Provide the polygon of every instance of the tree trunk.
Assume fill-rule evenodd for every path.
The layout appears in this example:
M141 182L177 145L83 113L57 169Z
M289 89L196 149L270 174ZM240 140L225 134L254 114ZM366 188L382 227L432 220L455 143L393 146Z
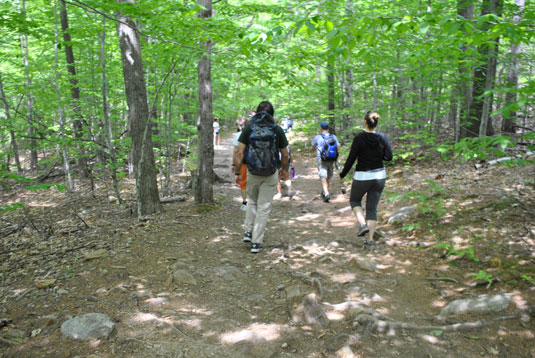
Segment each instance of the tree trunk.
M488 43L484 43L479 47L477 53L480 55L479 62L474 71L472 94L472 103L470 107L468 122L465 128L465 137L472 137L480 135L480 130L484 130L483 135L489 134L488 118L484 118L485 99L489 101L487 105L491 109L492 97L484 98L485 90L491 90L494 82L495 70L492 65L495 50L494 47L497 46L497 39ZM500 0L483 0L481 11L481 16L492 14L498 14L501 10ZM488 30L490 24L486 22L483 26L483 30ZM481 121L486 122L481 125Z
M76 74L75 60L73 50L71 43L72 39L69 31L68 17L65 0L60 0L61 7L60 8L60 17L64 43L63 45L65 50L67 66L67 70L69 74L69 81L71 85L71 96L72 100L71 104L75 117L73 123L75 138L80 142L83 137L83 118L80 106L80 91ZM78 164L84 177L89 177L89 172L86 158L85 157L85 150L81 142L79 143L80 156L78 159Z
M109 116L108 101L107 97L108 89L106 73L106 21L106 17L102 16L102 24L103 28L100 38L101 42L100 55L102 74L102 87L101 91L102 97L102 107L104 123L104 127L106 146L108 146L110 167L110 174L116 198L116 202L121 205L122 201L118 184L116 166L117 166L116 159L116 151L113 142L113 132L111 122Z
M63 159L63 165L65 173L65 184L69 191L74 191L75 187L70 166L70 160L68 155L65 134L65 126L64 109L61 100L61 93L59 85L58 57L59 37L57 13L57 4L55 0L54 5L54 30L55 34L54 45L54 61L55 66L54 71L55 72L54 85L58 102L58 112L60 133L61 141L61 145L58 144L57 149Z
M471 81L470 77L471 71L465 62L467 57L466 53L469 47L463 44L462 49L463 54L459 61L459 72L458 91L461 97L460 106L460 112L455 134L456 142L461 138L470 136L465 127L465 124L469 122L470 107L472 100L472 89L470 85ZM466 21L470 21L473 19L474 9L474 5L472 0L458 0L458 15Z
M197 175L195 176L196 184L194 185L195 191L195 202L198 203L212 204L214 200L213 197L213 170L214 158L213 135L212 101L211 62L211 51L213 44L209 41L202 44L206 52L200 59L198 63L198 91L200 110L200 124L198 127L198 152ZM212 17L212 0L198 0L197 3L206 9L199 11L199 17L204 19Z
M517 101L518 79L518 73L520 65L520 43L512 43L510 49L510 61L511 61L507 78L507 82L506 86L509 90L505 96L505 106L511 106ZM515 110L511 110L504 114L504 120L502 126L502 131L508 133L514 133L517 117L517 113ZM514 24L518 24L520 22L524 10L525 0L515 0L515 3L518 7L513 20Z
M140 51L140 43L135 23L127 16L118 14L118 34L120 43L122 63L126 97L129 110L129 133L132 139L132 154L134 170L136 177L136 193L137 213L139 218L156 213L161 212L162 207L159 199L152 141L152 133L150 123L150 116L147 98L147 93L144 78L142 59ZM125 2L134 4L136 0L117 0L117 2Z
M8 126L10 127L9 129L11 142L11 146L13 151L15 163L18 173L21 174L22 170L18 148L14 130L11 128L12 122L10 115L9 107L6 96L4 91L2 77L0 72L0 94L4 108Z
M497 37L492 40L488 50L487 73L485 84L485 92L491 93L483 98L483 106L482 110L479 134L480 137L493 135L494 131L492 123L492 118L489 116L492 109L494 95L490 92L495 88L495 83L497 68L497 60L499 49L499 38ZM503 0L490 0L491 12L499 17L502 17L503 5Z
M330 133L336 134L335 108L335 83L334 66L328 63L327 72L328 98L328 107L329 129Z
M374 71L372 75L373 89L373 109L374 111L378 111L378 98L377 79L376 72Z
M349 128L351 128L353 120L353 116L351 115L351 111L353 106L354 86L354 76L352 68L347 68L344 73L344 78L342 83L343 93L343 98L342 102L344 117L341 130L343 131Z
M30 170L34 170L37 169L38 158L37 151L36 146L37 148L36 140L34 135L33 112L33 99L31 91L32 82L30 76L28 55L28 36L20 34L20 38L22 57L25 74L25 84L26 94L27 110L28 130L28 134L30 145ZM26 11L25 0L21 0L21 8L20 10L23 15Z

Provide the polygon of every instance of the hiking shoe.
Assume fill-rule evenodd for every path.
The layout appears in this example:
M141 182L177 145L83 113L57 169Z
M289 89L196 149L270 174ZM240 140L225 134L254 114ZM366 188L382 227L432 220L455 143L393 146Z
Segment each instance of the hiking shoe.
M242 241L247 243L252 241L252 233L250 232L245 232L243 236L243 237Z
M369 240L365 239L363 243L366 246L375 246L377 245L375 241L371 240Z
M323 201L325 202L329 202L330 198L330 195L328 194L324 194L323 197Z
M369 232L369 229L367 225L359 225L357 236L358 237L359 237L363 236Z
M253 243L251 247L251 253L256 253L260 252L263 248L261 244L257 243Z

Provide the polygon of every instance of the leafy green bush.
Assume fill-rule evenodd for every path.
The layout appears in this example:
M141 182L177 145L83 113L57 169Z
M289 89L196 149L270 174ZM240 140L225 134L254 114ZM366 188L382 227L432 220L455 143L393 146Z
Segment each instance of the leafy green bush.
M498 157L502 157L506 155L505 149L516 146L516 142L512 137L501 135L502 136L465 138L456 143L445 143L440 145L435 148L441 155L444 160L454 159L459 157L464 161L471 159L488 159L492 155Z

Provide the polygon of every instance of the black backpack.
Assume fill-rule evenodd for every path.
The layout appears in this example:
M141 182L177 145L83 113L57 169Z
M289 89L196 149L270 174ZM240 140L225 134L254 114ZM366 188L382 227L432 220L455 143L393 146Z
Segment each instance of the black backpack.
M323 139L324 143L324 144L320 152L321 160L324 161L335 161L338 159L338 155L339 155L336 141L334 137L330 133L327 137L322 134L321 135Z
M271 117L266 113L261 113L259 117L255 117L252 121L251 126L251 131L246 159L248 170L251 174L261 176L268 176L274 174L280 166L279 151L277 144L275 131L276 125Z

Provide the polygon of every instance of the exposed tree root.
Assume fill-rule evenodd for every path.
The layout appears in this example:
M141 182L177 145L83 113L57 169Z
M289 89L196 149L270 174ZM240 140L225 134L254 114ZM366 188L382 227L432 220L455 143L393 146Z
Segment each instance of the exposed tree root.
M466 331L483 327L489 326L498 322L508 320L513 320L525 318L533 318L535 315L535 306L526 309L515 315L502 316L489 320L480 320L472 322L465 322L446 325L419 325L392 320L389 318L380 314L373 314L372 312L368 312L358 315L354 320L353 327L362 326L364 329L364 336L368 336L370 333L377 332L383 332L389 330L402 330L425 331L436 331L453 332Z

